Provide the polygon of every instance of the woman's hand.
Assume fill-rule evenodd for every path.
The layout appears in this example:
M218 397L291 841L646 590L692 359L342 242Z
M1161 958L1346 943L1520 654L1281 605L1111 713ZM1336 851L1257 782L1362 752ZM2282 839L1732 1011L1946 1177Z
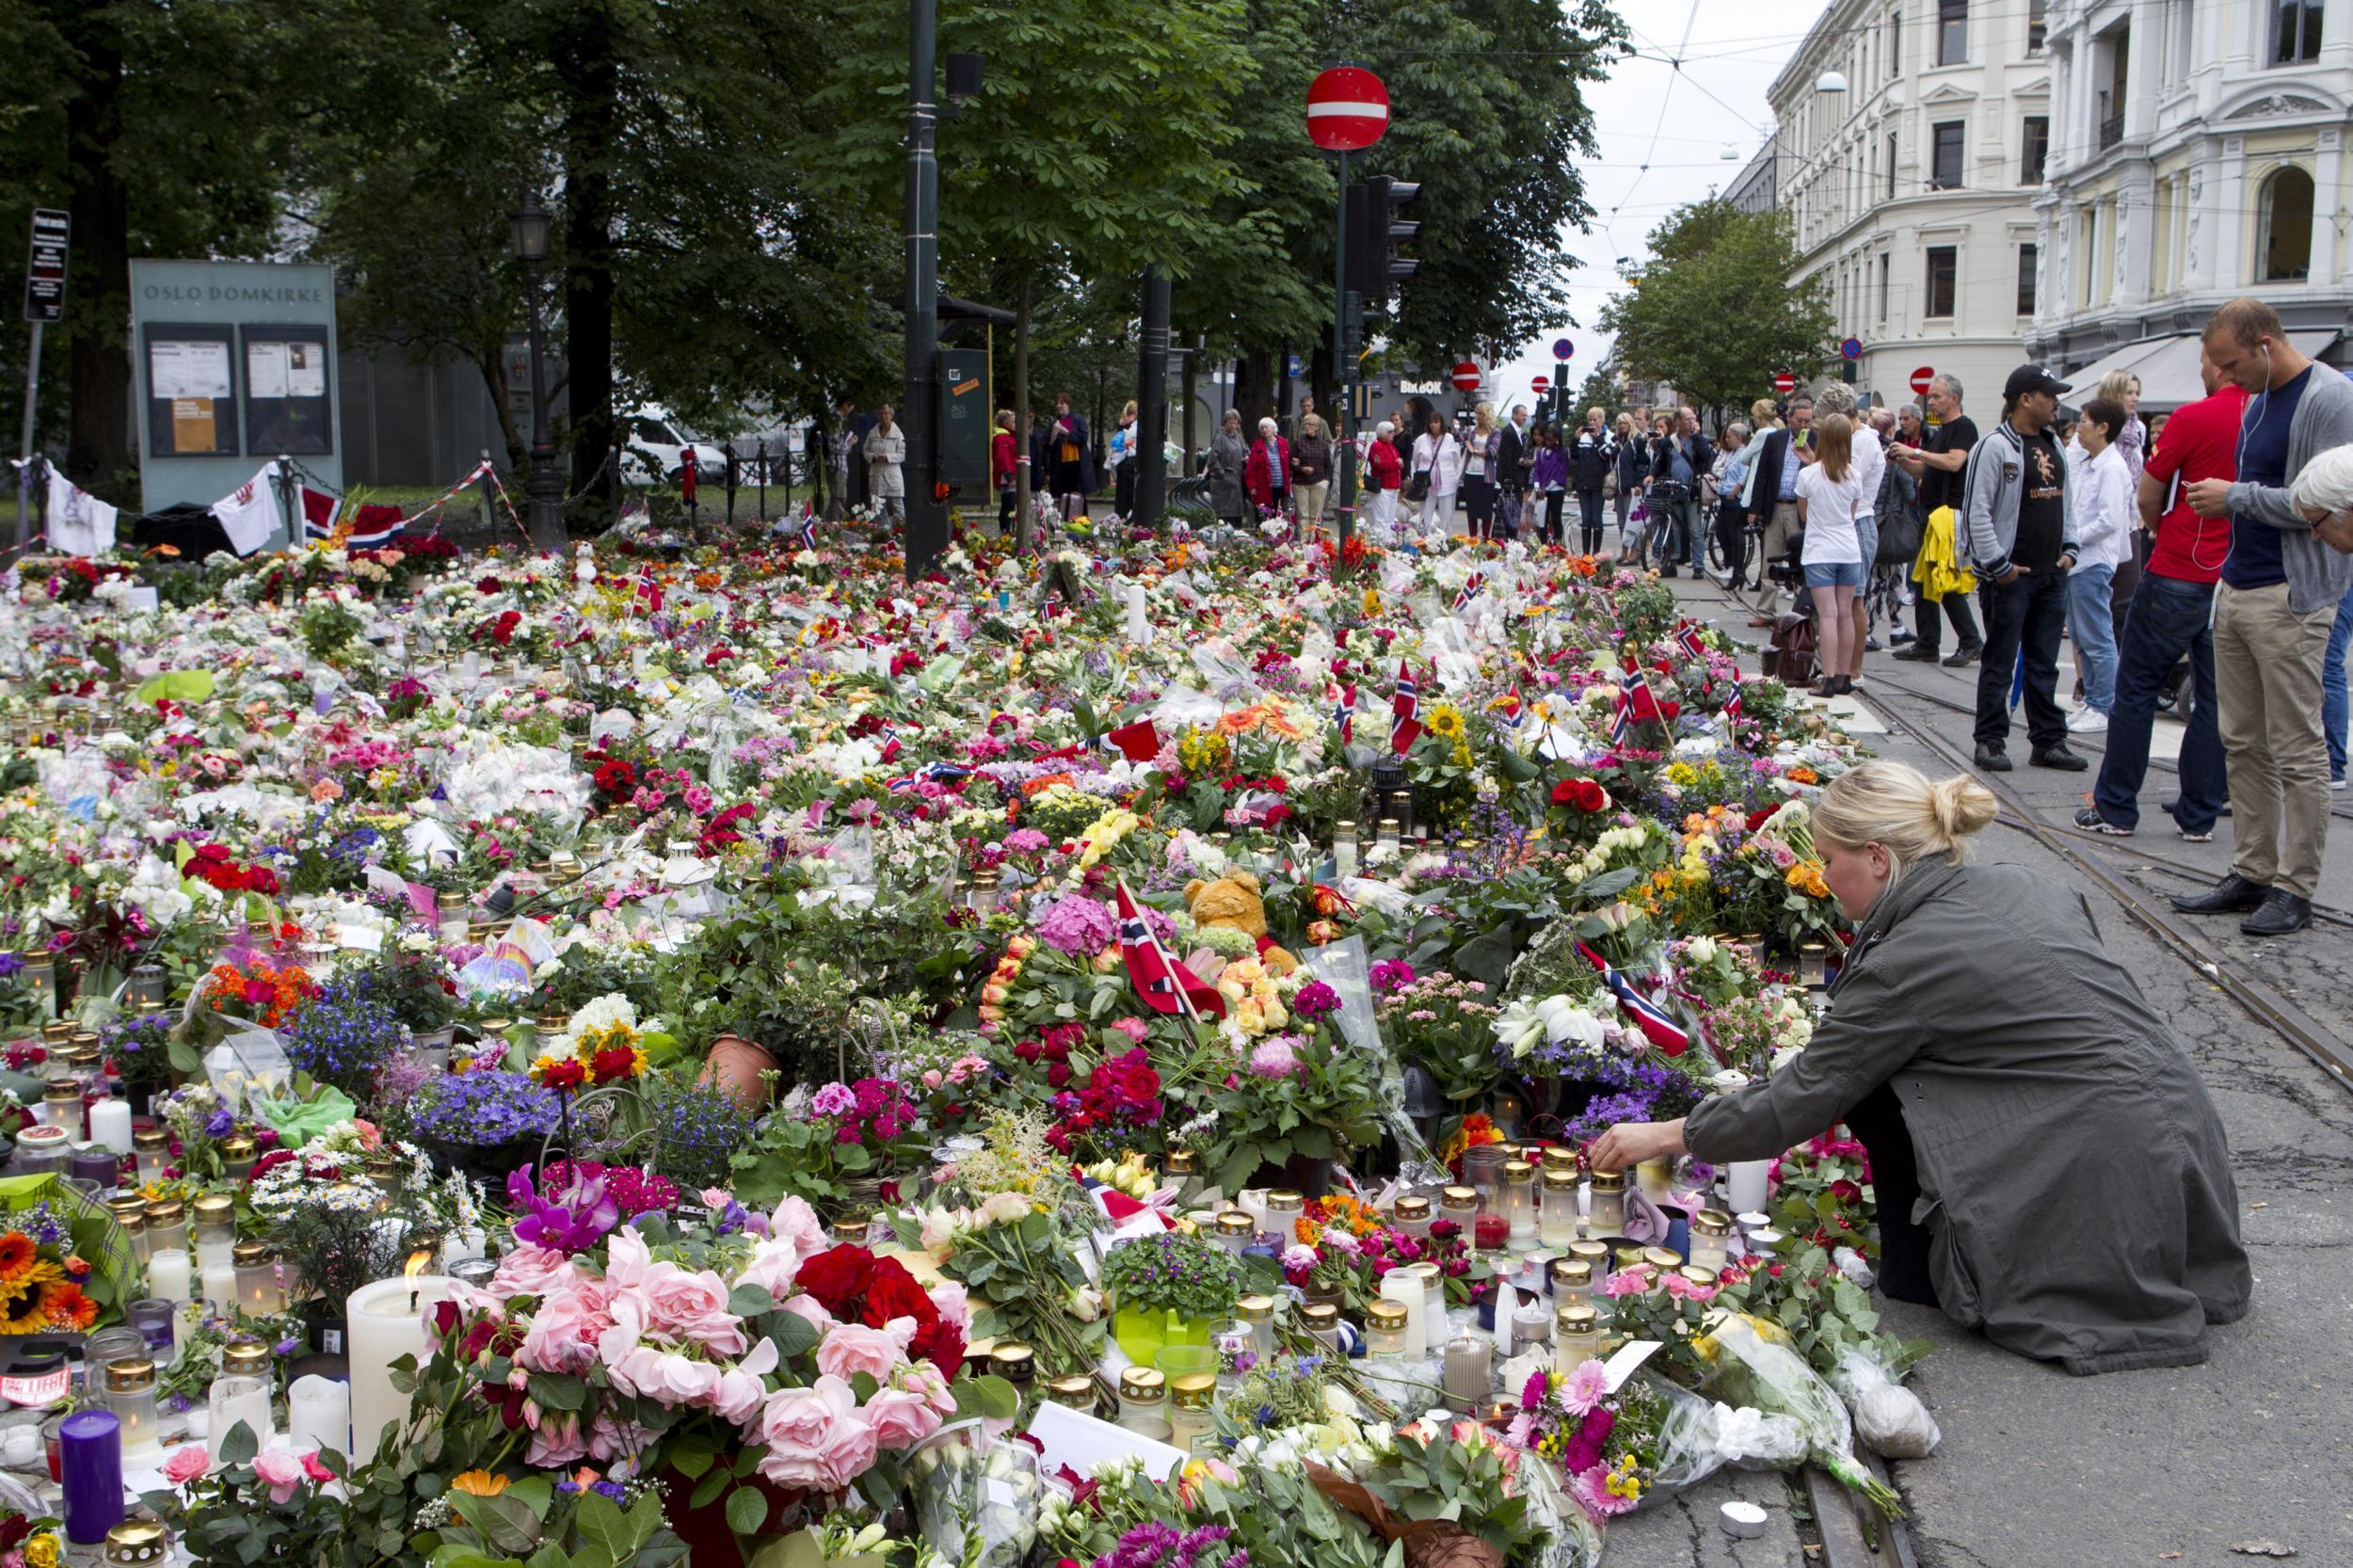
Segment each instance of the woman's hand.
M1618 1171L1652 1159L1685 1153L1684 1120L1680 1118L1665 1123L1623 1123L1613 1126L1588 1148L1588 1159L1593 1170Z

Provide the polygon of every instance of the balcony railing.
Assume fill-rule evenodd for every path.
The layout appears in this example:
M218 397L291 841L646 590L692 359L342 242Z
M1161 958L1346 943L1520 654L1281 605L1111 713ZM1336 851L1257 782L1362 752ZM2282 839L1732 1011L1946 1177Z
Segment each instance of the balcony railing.
M2104 152L2117 145L2122 138L2125 117L2121 112L2102 120L2098 129L2098 148Z

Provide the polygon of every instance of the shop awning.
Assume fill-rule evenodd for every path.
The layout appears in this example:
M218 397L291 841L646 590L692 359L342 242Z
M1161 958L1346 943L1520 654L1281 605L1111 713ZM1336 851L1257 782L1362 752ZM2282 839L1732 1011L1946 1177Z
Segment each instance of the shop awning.
M2205 395L2199 370L2201 334L2184 333L2144 340L2117 348L2102 358L2061 375L2072 387L2064 401L2077 408L2096 394L2100 380L2112 370L2126 370L2139 378L2141 385L2140 409L2143 413L2167 412ZM2291 330L2284 335L2298 352L2315 359L2341 336L2337 329Z

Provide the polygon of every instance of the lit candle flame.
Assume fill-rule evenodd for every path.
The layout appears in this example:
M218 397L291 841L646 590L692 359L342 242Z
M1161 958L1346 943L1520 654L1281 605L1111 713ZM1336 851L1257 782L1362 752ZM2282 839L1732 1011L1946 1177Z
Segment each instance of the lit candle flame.
M428 1246L420 1246L411 1253L403 1270L404 1277L412 1281L424 1271L434 1257L436 1249Z

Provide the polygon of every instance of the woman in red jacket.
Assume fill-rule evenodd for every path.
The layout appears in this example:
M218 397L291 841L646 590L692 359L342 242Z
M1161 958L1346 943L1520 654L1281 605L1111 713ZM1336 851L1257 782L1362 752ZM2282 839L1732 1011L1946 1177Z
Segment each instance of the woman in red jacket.
M991 478L1000 499L998 524L1000 536L1009 536L1014 533L1017 500L1016 482L1016 443L1013 433L1014 416L1010 410L1000 410L996 417L991 447Z
M1360 519L1369 533L1381 530L1376 536L1385 542L1393 542L1385 531L1394 529L1398 497L1403 472L1401 459L1390 438L1395 427L1386 421L1381 423L1373 438L1366 443L1366 481L1360 504Z
M1244 472L1244 488L1260 516L1271 516L1280 511L1289 489L1290 454L1289 441L1279 435L1275 420L1263 417L1259 423L1258 439L1251 447Z

